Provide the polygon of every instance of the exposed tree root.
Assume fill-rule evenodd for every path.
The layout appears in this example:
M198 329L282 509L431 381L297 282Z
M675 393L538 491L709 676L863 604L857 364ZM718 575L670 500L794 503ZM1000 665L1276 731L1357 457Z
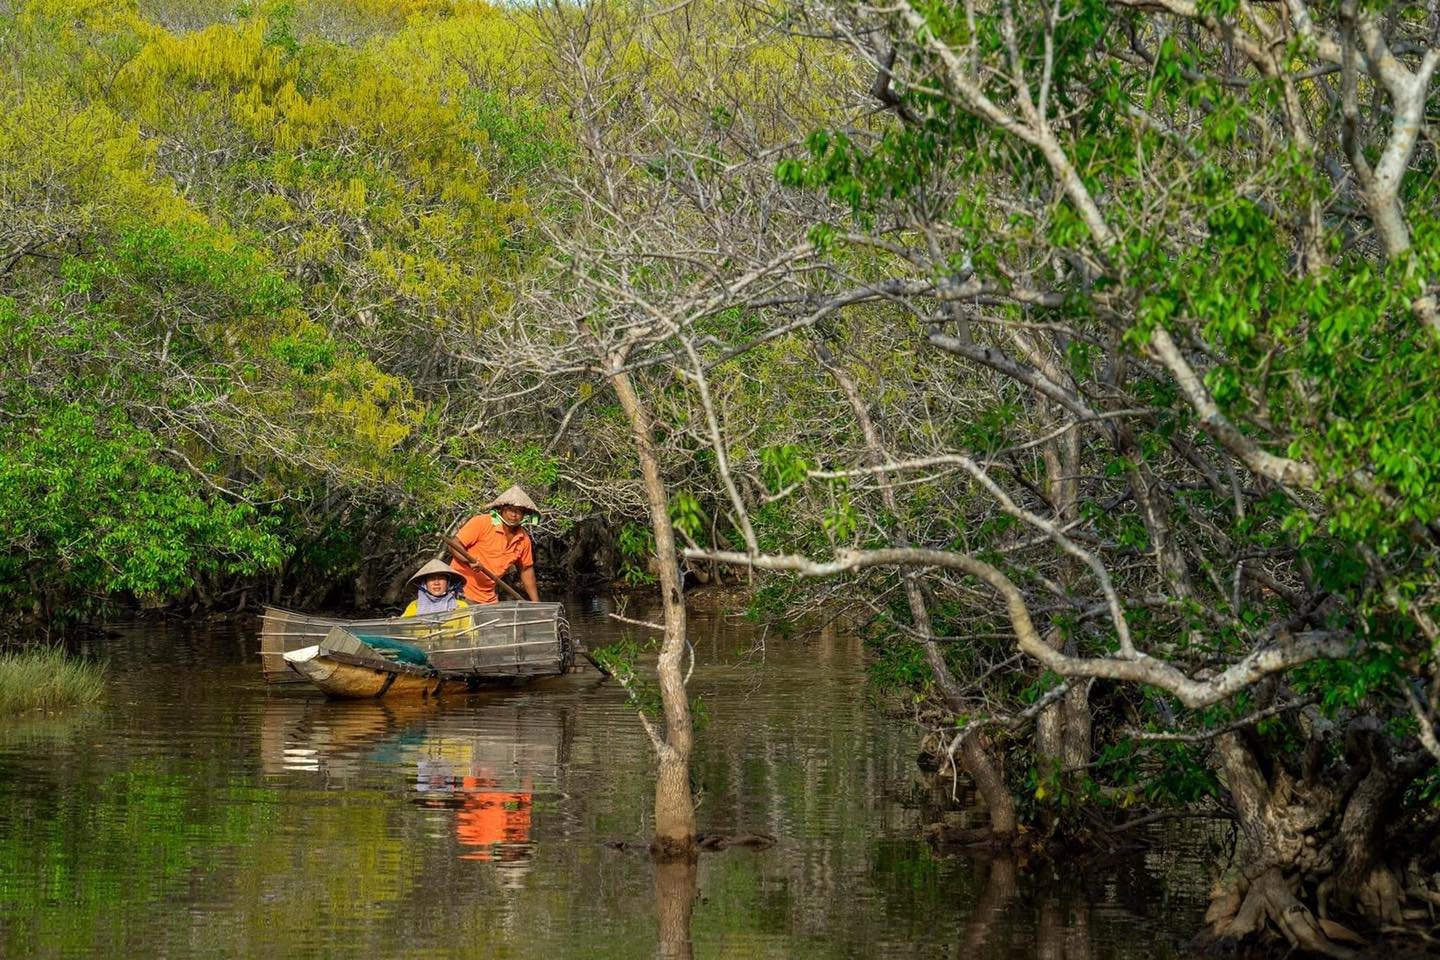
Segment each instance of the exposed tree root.
M1357 914L1374 920L1383 925L1402 926L1405 922L1404 903L1408 896L1395 873L1384 865L1373 865L1358 883L1339 886L1333 876L1321 884L1317 897L1321 916L1327 916L1332 902L1338 905L1342 912Z
M1434 892L1440 816L1403 809L1400 798L1431 761L1417 751L1409 756L1391 756L1392 742L1375 720L1358 716L1344 732L1342 761L1333 727L1316 728L1306 751L1270 744L1237 731L1216 738L1213 758L1232 802L1224 815L1233 818L1238 832L1233 864L1212 898L1202 939L1219 949L1253 955L1320 956L1346 958L1385 956L1384 949L1404 950L1427 939L1424 926L1440 919L1440 893ZM931 825L928 839L941 846L1071 859L1077 850L1087 851L1096 838L1071 822L1060 832L1022 827L1002 816L996 825L995 805L987 802L987 775L1002 779L993 765L961 763L942 753L940 763L929 764L936 780L968 773L975 790L967 798L981 809ZM988 760L983 739L977 737L978 761Z
M776 837L766 834L737 834L733 835L700 833L696 839L699 850L709 852L719 851L735 847L759 850L775 846Z
M1433 831L1418 823L1414 832L1397 820L1397 801L1419 768L1392 760L1387 742L1374 720L1357 717L1345 733L1345 761L1322 772L1313 749L1301 770L1239 736L1227 735L1217 740L1217 761L1235 806L1239 824L1238 875L1218 890L1205 917L1210 938L1235 942L1261 942L1279 935L1293 948L1314 956L1353 957L1368 942L1347 926L1353 917L1366 932L1402 929L1415 915L1406 915L1407 899L1429 900L1412 864L1409 891L1391 856L1404 844L1418 857Z
M619 840L606 841L603 846L623 852L642 852L650 854L657 862L693 861L700 852L716 852L732 848L743 848L757 850L768 849L776 844L776 838L767 834L713 834L699 833L691 844L664 843L659 837L648 844Z
M1225 892L1212 903L1205 917L1214 938L1240 941L1264 936L1271 925L1292 945L1310 953L1340 958L1350 958L1356 955L1355 950L1335 942L1312 912L1298 900L1280 869L1272 867L1236 889Z
M997 834L989 827L960 827L941 821L927 827L927 838L938 846L1002 852L1011 851L1031 851L1037 845L1032 835L1023 833Z
M674 838L657 835L650 843L649 850L651 857L658 862L694 861L698 851L694 838Z

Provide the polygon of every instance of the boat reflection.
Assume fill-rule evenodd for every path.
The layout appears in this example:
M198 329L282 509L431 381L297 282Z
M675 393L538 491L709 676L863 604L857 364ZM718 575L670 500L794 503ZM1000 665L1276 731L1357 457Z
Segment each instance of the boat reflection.
M261 731L262 768L266 774L318 776L326 785L368 785L377 779L394 784L396 775L403 777L415 808L453 812L451 831L458 847L458 859L496 863L502 884L519 883L534 852L535 795L559 792L573 727L568 704L526 696L486 699L471 697L461 701L327 702L278 696L266 704Z
M266 701L261 720L261 771L268 776L300 771L323 774L326 781L344 784L354 780L375 764L374 751L399 738L412 739L428 718L439 712L436 701L408 700L389 703L366 701L347 703L278 695Z

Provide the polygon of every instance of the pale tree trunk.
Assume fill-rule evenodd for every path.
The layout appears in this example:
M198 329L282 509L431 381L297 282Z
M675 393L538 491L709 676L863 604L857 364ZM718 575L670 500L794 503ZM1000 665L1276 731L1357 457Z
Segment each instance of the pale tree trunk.
M1062 746L1063 763L1067 769L1076 770L1090 763L1093 747L1091 711L1088 698L1091 685L1090 681L1078 681L1067 693L1064 700L1065 730Z
M658 764L655 799L655 833L651 850L658 859L691 859L696 856L694 807L689 778L693 732L683 671L686 631L686 616L669 508L647 411L636 392L630 374L624 371L624 356L611 357L609 373L617 396L630 422L633 439L642 474L654 536L663 610L664 635L656 668L665 724L662 737L647 720L645 725L656 751Z
M1018 823L1013 798L1004 779L1000 757L988 738L978 731L964 737L958 748L957 761L975 783L978 794L989 812L992 838L998 842L1009 842L1016 836ZM906 571L902 575L913 626L920 637L927 664L947 706L956 713L964 711L963 694L945 659L943 650L934 638L933 625L918 574ZM853 378L821 347L818 352L820 360L845 393L864 437L867 454L873 466L884 465L889 458L867 407ZM891 546L908 549L910 543L901 526L898 505L888 474L882 471L878 474L883 502L896 523Z
M1076 682L1061 700L1043 710L1036 721L1036 748L1038 764L1042 772L1069 781L1074 775L1064 772L1077 770L1089 763L1091 751L1091 715L1088 699L1090 683ZM1078 427L1069 430L1042 446L1041 452L1046 468L1046 491L1056 525L1063 528L1077 518L1080 497L1079 476L1081 469L1080 433ZM1053 379L1064 375L1038 348L1027 350L1030 359ZM1073 558L1065 557L1059 573L1061 584L1071 584L1083 571ZM1044 641L1054 649L1061 652L1066 644L1058 629L1051 628ZM1047 829L1054 830L1059 822L1052 809L1044 808L1041 815ZM1046 403L1053 421L1066 415L1057 405Z
M1297 775L1275 756L1262 765L1254 749L1239 733L1224 734L1216 743L1216 761L1235 807L1239 830L1236 874L1215 891L1206 919L1213 937L1237 940L1277 933L1306 951L1344 958L1355 952L1343 944L1354 936L1331 917L1333 913L1358 917L1377 927L1400 925L1404 920L1402 908L1406 895L1398 869L1387 860L1384 834L1395 813L1395 802L1413 776L1393 763L1378 723L1365 718L1353 722L1346 736L1346 770L1321 772L1314 762ZM1424 838L1412 837L1411 846L1424 847Z

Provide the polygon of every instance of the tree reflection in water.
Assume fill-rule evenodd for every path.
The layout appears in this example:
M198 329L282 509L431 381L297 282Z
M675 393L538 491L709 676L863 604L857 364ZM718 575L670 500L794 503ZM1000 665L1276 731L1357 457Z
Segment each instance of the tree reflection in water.
M1017 868L1013 858L1006 856L997 856L989 861L987 874L985 861L975 861L975 871L977 882L983 882L983 889L967 926L964 938L965 948L961 953L965 956L981 956L983 949L998 927L1004 928L1003 920L1005 912L1017 894ZM978 881L982 874L988 875L986 880Z
M658 942L656 954L660 960L691 960L693 953L691 926L693 909L698 895L697 864L694 860L654 861L654 887Z

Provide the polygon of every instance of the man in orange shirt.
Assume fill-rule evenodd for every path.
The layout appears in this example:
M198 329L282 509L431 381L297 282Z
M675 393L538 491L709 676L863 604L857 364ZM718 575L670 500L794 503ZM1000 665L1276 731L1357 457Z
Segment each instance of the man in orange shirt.
M511 568L518 569L523 590L531 601L538 601L538 590L534 570L533 547L530 536L522 526L526 514L539 515L538 507L518 485L511 487L483 508L490 511L473 517L456 533L456 539L480 565L503 578ZM472 603L495 603L498 599L494 582L484 573L455 558L450 567L465 578L464 596Z

